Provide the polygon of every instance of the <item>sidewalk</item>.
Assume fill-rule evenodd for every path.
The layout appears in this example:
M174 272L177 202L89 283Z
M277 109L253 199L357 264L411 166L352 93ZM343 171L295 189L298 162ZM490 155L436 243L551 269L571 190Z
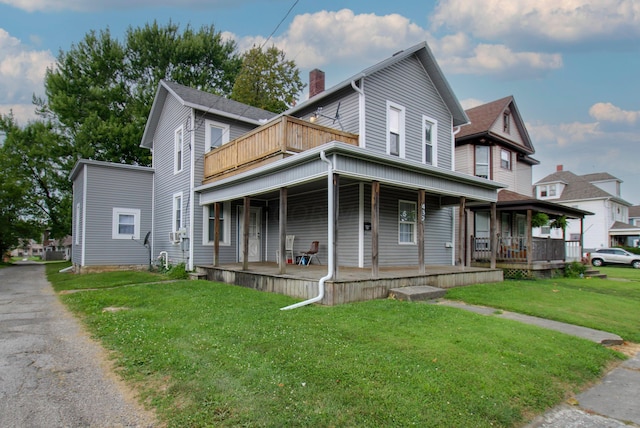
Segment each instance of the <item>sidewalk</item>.
M565 404L559 405L533 421L525 428L619 428L640 427L640 351L634 357L624 362L603 377L601 382L576 396L576 405L572 406ZM463 309L484 315L489 315L518 321L565 333L606 345L623 344L623 339L614 334L544 319L481 306L468 305L463 303L444 300L432 301L435 304Z

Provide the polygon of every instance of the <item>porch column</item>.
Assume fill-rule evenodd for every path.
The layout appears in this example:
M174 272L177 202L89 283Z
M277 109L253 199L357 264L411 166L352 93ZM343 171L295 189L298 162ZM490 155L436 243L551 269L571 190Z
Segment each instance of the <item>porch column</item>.
M279 274L286 274L286 261L287 257L286 250L287 217L288 207L288 189L285 187L280 188L279 203L279 248L278 252L279 256L277 262L279 266Z
M336 281L338 277L338 273L339 259L338 254L339 216L339 184L340 178L339 174L333 173L334 201L334 211L333 215L334 227L333 246L334 258L334 266L333 277ZM327 259L329 256L327 254Z
M460 197L459 208L459 226L458 247L456 265L459 266L464 266L466 257L465 240L467 239L466 232L466 197Z
M220 230L220 202L215 202L214 205L214 267L219 267L219 252Z
M497 247L497 236L496 232L497 210L497 206L496 202L491 202L490 205L490 248L491 252L490 261L490 265L491 269L496 269Z
M426 214L425 191L424 189L418 189L418 203L417 222L418 232L417 236L418 244L418 265L420 274L425 274L425 243L424 222Z
M249 238L250 216L250 197L246 196L244 197L243 220L243 255L243 270L248 270Z
M379 252L378 248L379 240L379 210L380 188L380 183L374 180L371 184L371 221L372 225L371 230L372 234L371 239L371 252L372 274L373 278L377 278L379 274Z
M584 246L583 248L584 236L583 238L584 230L584 217L581 217L580 220L580 260L581 262L583 258Z
M531 271L533 258L533 247L532 242L533 244L532 229L532 210L528 208L527 213L527 234L526 236L527 242L526 246L527 250L527 267L529 271Z

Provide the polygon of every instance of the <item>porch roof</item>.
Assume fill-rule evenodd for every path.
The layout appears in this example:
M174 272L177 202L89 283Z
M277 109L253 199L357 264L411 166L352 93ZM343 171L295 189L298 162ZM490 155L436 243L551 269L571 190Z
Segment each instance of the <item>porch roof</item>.
M520 211L530 209L534 211L543 213L554 216L564 216L570 218L583 218L587 215L593 215L594 213L576 208L570 207L552 202L535 198L531 196L524 195L504 189L498 191L498 197L496 205L497 210L502 211ZM475 204L468 207L471 211L485 211L490 209L490 206L486 204Z
M324 152L332 161L335 173L347 180L363 182L378 181L383 184L402 188L423 189L429 193L441 196L441 205L453 205L458 203L460 197L466 197L469 201L486 202L496 201L497 197L496 190L506 186L499 183L470 175L403 159L334 141L267 165L212 183L197 187L195 191L200 193L200 205L258 195L276 198L281 187L296 187L302 189L326 185L317 183L327 177L327 165L320 158L320 153Z
M609 230L609 234L612 236L640 235L640 228L629 224L618 221L615 221Z

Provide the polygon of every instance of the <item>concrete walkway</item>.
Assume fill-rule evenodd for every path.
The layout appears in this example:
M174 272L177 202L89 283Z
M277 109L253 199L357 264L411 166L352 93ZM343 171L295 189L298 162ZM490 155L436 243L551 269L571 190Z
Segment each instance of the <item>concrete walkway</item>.
M634 357L627 360L610 372L597 384L576 396L575 405L563 404L552 409L532 422L525 428L619 428L640 427L640 351ZM544 319L481 306L468 305L463 303L445 300L438 300L431 303L472 311L479 314L500 317L538 326L544 328L551 329L606 345L623 344L623 339L614 334Z

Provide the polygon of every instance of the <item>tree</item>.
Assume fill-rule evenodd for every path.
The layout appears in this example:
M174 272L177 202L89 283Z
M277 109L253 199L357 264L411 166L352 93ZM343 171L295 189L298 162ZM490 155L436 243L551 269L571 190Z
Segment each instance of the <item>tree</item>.
M2 171L2 190L0 194L0 203L3 207L3 222L16 225L15 231L30 232L18 238L26 238L40 235L46 224L51 231L51 236L59 238L71 233L71 184L67 176L73 165L74 159L69 147L69 142L55 130L51 123L42 121L32 122L23 127L18 126L12 115L0 116L0 130L5 133L5 140L0 150L0 167Z
M295 101L305 86L300 78L299 73L294 61L287 60L284 52L273 46L264 51L259 47L255 46L243 55L242 67L233 87L231 98L237 101L277 113L281 113L294 105Z
M236 76L240 69L241 61L233 41L225 41L213 26L204 26L198 32L188 27L181 33L178 25L170 23L162 27L155 22L140 28L128 28L124 43L114 39L108 29L99 32L91 31L67 52L60 52L55 67L48 70L45 79L46 99L35 100L45 117L60 124L62 133L73 143L75 157L131 164L150 165L150 152L139 147L147 118L160 80L165 79L222 95L229 95Z

